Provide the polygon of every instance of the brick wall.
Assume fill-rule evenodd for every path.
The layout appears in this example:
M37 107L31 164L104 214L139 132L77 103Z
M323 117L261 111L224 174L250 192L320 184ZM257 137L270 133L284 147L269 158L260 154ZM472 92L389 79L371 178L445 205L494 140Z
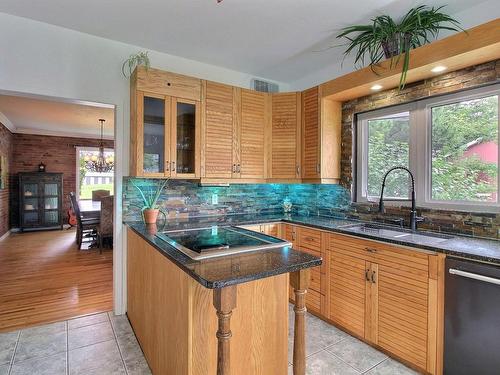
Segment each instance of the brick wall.
M10 228L9 219L9 203L10 191L9 187L10 183L10 178L8 178L5 189L0 189L0 237L4 235ZM0 155L7 156L9 164L11 163L13 154L13 135L4 125L0 123ZM10 165L9 167L9 172L11 172Z
M66 214L69 209L69 200L68 196L69 192L76 190L76 151L75 147L79 146L88 147L98 147L99 141L95 139L20 134L13 134L14 151L11 166L12 181L11 188L12 199L11 210L11 223L13 228L19 225L18 201L17 196L18 183L17 176L18 172L28 172L37 171L40 162L45 163L47 172L63 172L63 204L65 223L68 219ZM105 147L110 148L114 147L114 141L105 141Z
M356 113L409 102L442 94L450 93L465 89L478 87L487 84L500 82L500 59L491 62L440 75L424 81L408 84L404 90L400 91L396 89L385 91L343 103L342 133L341 178L342 185L351 191L353 182L352 159L352 151L353 129ZM427 209L420 209L421 213L428 218L423 227L439 231L458 232L487 237L499 238L500 215ZM377 207L372 204L354 204L352 215L369 220L378 218ZM394 207L387 210L385 217L408 217L407 208Z

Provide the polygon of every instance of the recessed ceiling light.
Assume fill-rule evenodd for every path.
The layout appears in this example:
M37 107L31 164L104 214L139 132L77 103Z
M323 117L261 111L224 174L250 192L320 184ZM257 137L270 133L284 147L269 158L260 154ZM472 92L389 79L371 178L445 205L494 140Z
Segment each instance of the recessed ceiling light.
M431 71L435 73L439 73L444 71L448 68L444 66L437 66L431 69Z
M383 87L379 84L376 84L372 86L371 89L371 90L378 91L376 90L381 90L382 88Z

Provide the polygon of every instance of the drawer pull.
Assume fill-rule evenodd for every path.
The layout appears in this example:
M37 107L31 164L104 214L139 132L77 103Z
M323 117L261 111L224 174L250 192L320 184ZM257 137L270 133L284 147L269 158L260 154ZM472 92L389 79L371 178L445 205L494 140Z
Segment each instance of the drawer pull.
M309 237L305 237L306 242L307 241L311 241L312 243L315 239L313 237L307 236Z
M371 276L371 281L372 283L376 283L376 272L374 271L372 271Z
M367 269L366 269L365 273L365 277L366 281L370 281L369 272L371 270Z
M376 249L367 247L364 249L368 252L372 253L376 253L377 251Z

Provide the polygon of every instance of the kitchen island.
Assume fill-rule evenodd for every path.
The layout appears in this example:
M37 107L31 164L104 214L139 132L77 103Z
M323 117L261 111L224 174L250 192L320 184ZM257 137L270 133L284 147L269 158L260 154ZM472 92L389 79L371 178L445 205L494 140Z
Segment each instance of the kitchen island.
M128 287L128 316L150 366L154 374L196 375L261 374L286 374L288 370L288 294L289 284L295 289L295 319L294 374L305 374L304 322L305 316L305 297L309 280L309 268L319 266L322 258L294 250L290 247L269 249L197 261L191 259L156 236L158 228L130 223L128 231L127 277Z

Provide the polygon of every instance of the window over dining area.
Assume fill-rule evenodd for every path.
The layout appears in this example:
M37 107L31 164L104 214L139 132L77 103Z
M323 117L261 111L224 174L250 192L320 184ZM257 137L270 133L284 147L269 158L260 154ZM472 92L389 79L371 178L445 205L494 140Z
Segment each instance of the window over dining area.
M383 176L393 166L404 166L410 169L415 177L416 183L417 203L424 207L490 211L499 209L499 150L498 146L500 86L497 85L424 100L404 105L363 113L357 116L356 132L357 136L356 155L356 201L379 200ZM409 179L407 174L395 172L387 178L384 197L405 199L409 198Z
M99 190L106 190L111 193L108 195L113 195L114 183L114 169L104 172L99 172L92 168L92 163L96 161L99 153L98 148L77 148L77 196L79 200L87 200L92 199L92 191ZM105 160L110 163L114 163L114 150L110 149L105 149L104 154Z

